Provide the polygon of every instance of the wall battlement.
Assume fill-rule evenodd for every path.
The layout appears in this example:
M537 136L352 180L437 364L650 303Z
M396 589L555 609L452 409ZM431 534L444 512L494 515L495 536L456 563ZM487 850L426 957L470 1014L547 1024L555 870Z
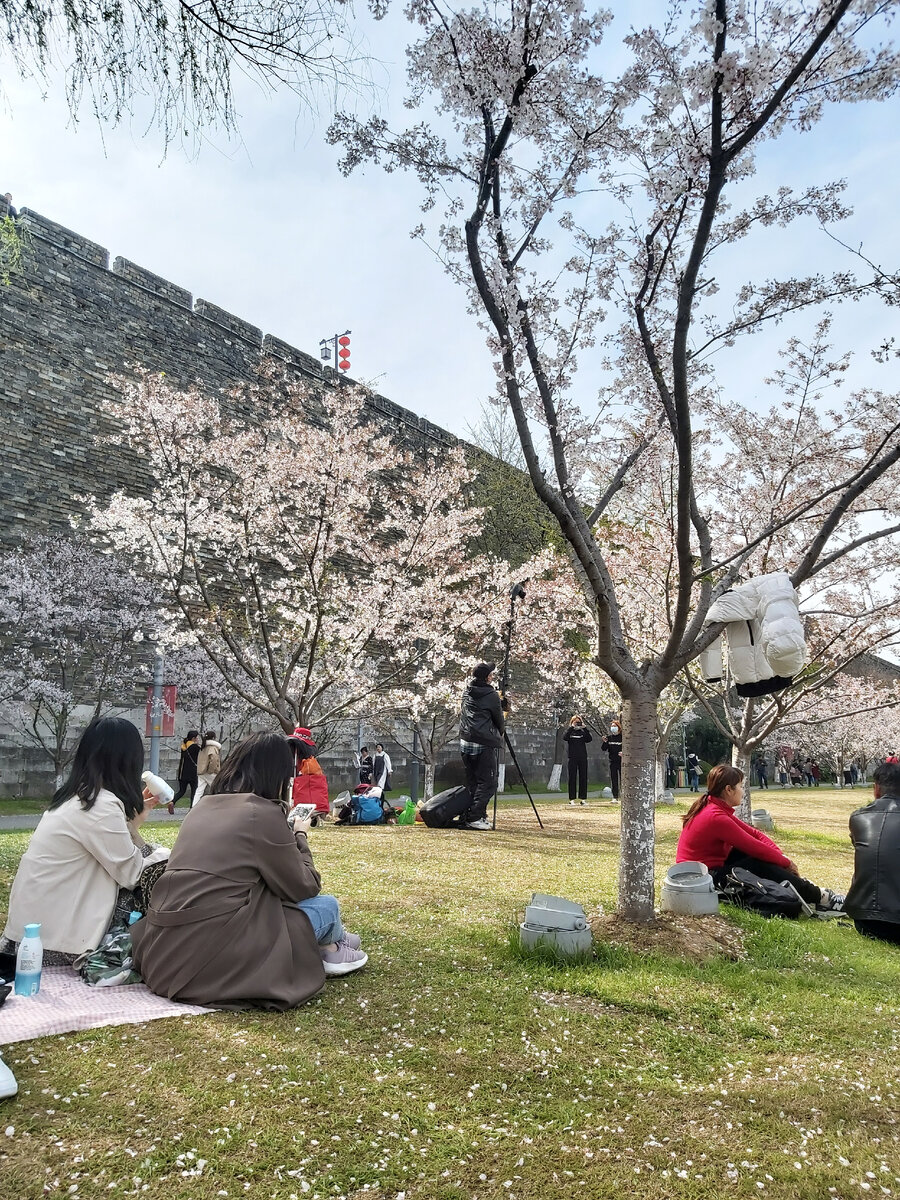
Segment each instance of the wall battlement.
M79 508L78 496L134 487L139 464L95 443L109 423L101 403L115 393L107 378L137 363L152 371L163 371L179 386L198 384L217 391L253 379L262 357L277 357L291 373L320 386L334 385L337 373L303 350L263 331L252 323L125 258L113 258L105 247L28 208L20 210L18 223L26 241L25 270L0 291L0 424L5 470L0 475L0 516L4 517L0 541L18 540L24 533L64 527ZM372 393L367 404L374 418L402 442L412 447L456 444L455 436L385 397ZM6 215L7 203L0 196L0 216Z

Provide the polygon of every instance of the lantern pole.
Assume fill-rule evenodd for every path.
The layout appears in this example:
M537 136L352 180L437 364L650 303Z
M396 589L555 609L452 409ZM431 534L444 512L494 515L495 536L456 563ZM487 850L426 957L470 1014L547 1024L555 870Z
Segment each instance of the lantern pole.
M349 329L340 334L336 333L329 338L323 338L320 342L320 357L326 362L330 359L333 351L333 370L339 378L342 367L340 355L343 351L349 359L349 350L344 350L341 344L343 339L349 340L351 333Z

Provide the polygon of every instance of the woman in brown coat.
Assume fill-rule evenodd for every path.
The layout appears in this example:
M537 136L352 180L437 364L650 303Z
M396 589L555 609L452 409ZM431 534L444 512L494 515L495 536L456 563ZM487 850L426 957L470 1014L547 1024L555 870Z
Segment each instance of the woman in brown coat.
M132 927L135 966L153 992L171 999L223 1008L259 1007L281 1011L298 1005L321 991L326 975L346 974L363 966L367 960L357 936L343 931L336 899L320 894L320 877L313 864L306 836L308 822L297 822L293 831L286 818L286 802L294 767L293 750L281 734L257 733L242 741L227 758L210 791L185 817L164 873L155 886L147 916Z

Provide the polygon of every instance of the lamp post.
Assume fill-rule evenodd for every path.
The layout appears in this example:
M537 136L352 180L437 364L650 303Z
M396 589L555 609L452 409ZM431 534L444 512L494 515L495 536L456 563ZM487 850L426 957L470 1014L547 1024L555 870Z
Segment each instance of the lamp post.
M155 774L159 774L160 743L163 715L163 683L164 657L162 652L157 649L154 659L151 704L151 728L149 762L149 770Z
M320 358L326 362L332 362L332 352L335 370L346 371L350 369L350 330L346 330L343 334L335 334L328 338L323 338L320 342Z

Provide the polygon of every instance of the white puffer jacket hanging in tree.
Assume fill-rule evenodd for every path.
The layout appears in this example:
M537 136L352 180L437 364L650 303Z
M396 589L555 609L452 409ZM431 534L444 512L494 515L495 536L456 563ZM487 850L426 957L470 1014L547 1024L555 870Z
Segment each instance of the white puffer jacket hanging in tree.
M757 577L727 592L710 607L706 622L724 622L730 669L739 695L745 697L767 695L789 687L807 660L803 626L800 618L797 594L785 572L778 572ZM701 655L701 669L707 681L714 681L722 676L721 644L719 639Z

